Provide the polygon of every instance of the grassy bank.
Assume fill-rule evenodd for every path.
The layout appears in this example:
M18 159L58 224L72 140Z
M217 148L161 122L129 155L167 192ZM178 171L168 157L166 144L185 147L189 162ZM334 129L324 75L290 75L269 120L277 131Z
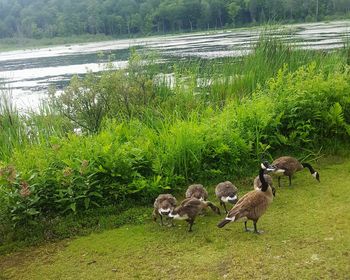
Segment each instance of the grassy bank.
M7 279L97 279L160 279L164 278L175 279L253 279L349 279L350 269L350 228L349 224L350 202L347 192L350 178L350 161L348 157L329 157L322 160L315 166L321 174L321 184L313 179L307 171L298 172L293 181L294 187L290 188L286 187L287 179L282 182L284 186L278 190L274 201L257 226L265 232L260 236L243 232L243 224L230 224L223 229L215 228L221 218L211 213L199 218L194 226L194 232L188 234L185 223L177 222L175 228L163 227L148 220L141 225L131 225L89 236L24 250L7 256L0 256L0 279ZM251 181L244 184L237 184L241 196L253 185ZM215 201L213 197L213 186L207 186L211 191L210 197Z
M332 154L348 143L350 135L350 84L347 48L327 53L316 51L298 51L271 38L262 38L250 55L241 59L228 58L212 61L194 60L189 63L181 62L166 66L157 64L152 56L147 57L147 68L141 55L134 53L131 58L128 69L116 71L111 69L100 75L88 74L84 79L74 78L61 96L52 98L39 114L34 113L22 116L8 103L0 101L0 125L2 129L0 140L0 247L15 242L32 243L47 239L54 239L86 233L83 227L97 229L98 211L105 208L120 210L120 204L126 210L136 202L140 206L149 205L158 194L164 192L180 193L192 182L215 182L227 179L236 180L253 175L256 165L263 159L271 159L282 154L290 154L315 162L321 153ZM71 231L58 227L66 221L73 224L76 220L70 217L86 217L78 222L77 228L71 226ZM163 75L158 74L173 72L174 84L169 85ZM108 220L101 229L110 227ZM72 129L79 129L82 133L74 133Z

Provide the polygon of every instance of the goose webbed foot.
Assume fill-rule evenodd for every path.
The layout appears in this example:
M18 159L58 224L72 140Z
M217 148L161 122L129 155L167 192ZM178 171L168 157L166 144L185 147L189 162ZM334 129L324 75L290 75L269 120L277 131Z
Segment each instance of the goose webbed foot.
M245 232L253 232L253 229L247 227L247 222L243 223L245 224Z
M185 220L189 223L189 228L188 232L192 232L192 227L194 223L194 220L192 219L187 219L189 220Z
M264 232L262 231L257 230L257 221L252 222L254 223L254 233L257 234L261 234Z

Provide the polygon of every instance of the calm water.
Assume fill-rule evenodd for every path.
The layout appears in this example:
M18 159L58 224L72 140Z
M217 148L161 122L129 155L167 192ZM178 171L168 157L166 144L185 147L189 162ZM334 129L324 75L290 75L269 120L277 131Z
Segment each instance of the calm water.
M101 53L108 55L113 54L113 63L116 68L126 67L130 48L156 50L164 59L185 59L189 57L199 57L209 59L228 56L241 56L250 52L252 46L257 40L262 29L245 29L217 32L209 32L181 35L121 40L93 43L60 46L48 48L13 51L0 53L0 78L10 90L13 101L19 109L36 108L40 99L46 96L48 87L52 84L60 88L67 84L72 75L84 75L87 71L98 72L103 71L105 66L105 59L101 58ZM339 21L327 23L301 24L289 26L284 26L284 32L276 31L275 35L287 40L292 40L299 48L328 49L338 48L344 46L344 42L350 40L350 21Z

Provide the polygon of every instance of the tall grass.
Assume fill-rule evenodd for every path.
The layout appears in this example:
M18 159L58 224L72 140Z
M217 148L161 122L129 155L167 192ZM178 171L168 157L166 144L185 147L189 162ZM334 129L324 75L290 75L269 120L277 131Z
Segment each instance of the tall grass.
M10 91L1 90L0 95L0 127L1 131L0 136L0 160L8 160L12 153L15 148L19 148L24 146L27 141L27 138L25 134L25 130L20 116L18 112L14 106L11 101L10 95Z
M47 105L41 104L38 111L29 111L21 114L12 101L11 94L11 89L3 89L0 93L0 126L1 130L0 139L0 161L9 161L14 150L21 150L28 146L36 144L48 145L50 137L54 136L59 137L65 137L69 131L73 131L72 124L62 116L52 107Z

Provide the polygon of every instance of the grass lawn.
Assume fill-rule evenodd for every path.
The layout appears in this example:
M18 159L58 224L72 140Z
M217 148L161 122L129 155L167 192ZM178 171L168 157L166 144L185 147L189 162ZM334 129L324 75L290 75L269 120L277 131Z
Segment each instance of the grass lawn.
M192 233L188 233L186 222L176 221L176 228L161 227L150 220L143 225L133 225L73 239L26 249L0 257L0 279L350 279L350 159L342 159L333 157L326 160L315 167L320 173L321 184L313 179L307 170L297 173L293 181L294 187L288 188L288 178L282 179L282 188L278 188L275 200L258 224L258 228L265 231L262 235L243 232L243 223L232 223L221 229L216 228L217 222L223 218L209 212L206 216L197 218ZM238 185L241 195L249 189Z

